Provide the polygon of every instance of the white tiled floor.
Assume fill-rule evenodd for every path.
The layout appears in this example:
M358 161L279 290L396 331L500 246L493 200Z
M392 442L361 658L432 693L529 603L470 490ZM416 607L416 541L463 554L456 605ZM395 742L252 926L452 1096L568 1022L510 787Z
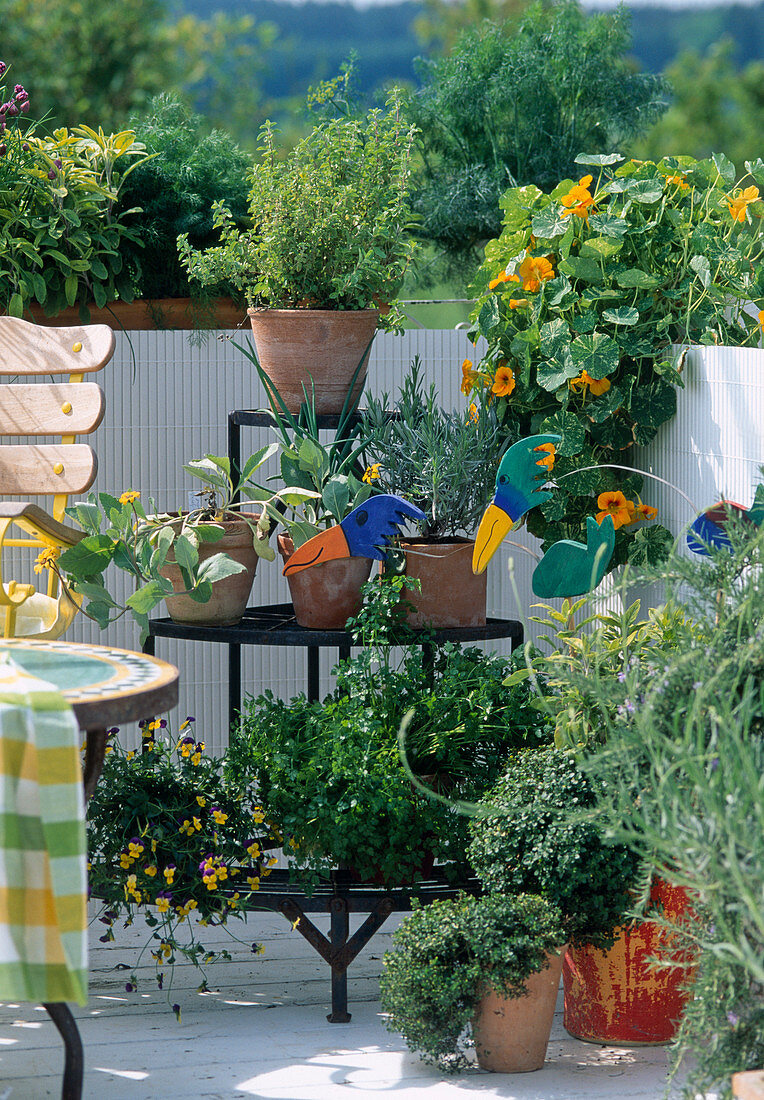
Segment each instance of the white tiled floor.
M367 1100L454 1100L472 1095L516 1100L661 1100L666 1083L666 1053L660 1046L632 1049L589 1045L570 1038L562 1027L560 1002L544 1069L532 1074L512 1076L471 1071L456 1078L445 1078L409 1052L399 1035L386 1032L378 1001L379 961L391 938L386 926L349 970L350 1024L328 1024L329 983L327 966L281 916L254 913L246 926L234 926L246 943L232 946L233 962L216 964L207 974L212 993L198 994L198 974L188 965L178 966L170 1000L182 1004L182 1022L178 1025L163 993L157 992L152 966L141 969L139 993L125 993L125 974L135 966L138 945L146 940L143 930L116 931L116 942L105 947L97 941L103 925L93 925L90 1003L76 1012L85 1046L86 1067L85 1096L89 1100L158 1100L254 1097L264 1100L329 1100L353 1096ZM59 1096L62 1050L58 1036L41 1006L0 1004L0 1100L32 1100ZM253 938L266 943L266 955L255 957L249 947Z

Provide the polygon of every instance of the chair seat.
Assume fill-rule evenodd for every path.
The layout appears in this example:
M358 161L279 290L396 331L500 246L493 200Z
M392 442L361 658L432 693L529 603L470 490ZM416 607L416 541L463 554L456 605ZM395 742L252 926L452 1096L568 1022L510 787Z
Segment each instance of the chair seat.
M34 637L38 639L54 640L62 635L73 620L80 605L67 595L55 598L36 591L18 607L16 613L14 637ZM9 586L4 585L6 594Z

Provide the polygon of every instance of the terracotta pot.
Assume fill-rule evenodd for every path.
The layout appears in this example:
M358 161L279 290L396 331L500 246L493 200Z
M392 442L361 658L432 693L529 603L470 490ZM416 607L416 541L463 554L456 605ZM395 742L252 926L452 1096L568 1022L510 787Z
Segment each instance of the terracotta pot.
M452 539L437 543L402 541L402 547L406 553L406 576L420 579L422 592L407 590L404 597L417 609L407 614L407 622L412 627L418 629L428 626L439 628L481 626L486 624L486 573L476 576L472 571L473 541Z
M562 965L563 954L547 955L547 968L531 975L526 982L527 996L509 998L488 986L480 1002L473 1021L473 1033L478 1062L482 1069L503 1073L517 1073L534 1071L543 1068L554 1015Z
M131 303L120 301L110 303L108 307L99 308L93 304L89 304L91 324L104 323L117 330L189 330L210 328L233 329L240 325L245 317L245 309L227 298L214 299L208 304L195 304L192 298L168 298L153 300L137 300ZM28 306L28 310L36 324L52 327L78 326L82 324L78 306L68 307L53 317L47 317L39 305Z
M298 413L307 393L309 401L315 388L315 409L318 414L340 414L359 363L376 330L379 314L376 309L354 311L332 310L306 310L248 309L258 360L265 374L274 384L290 413ZM359 396L365 382L368 360L367 353L354 385L351 401ZM267 388L272 407L278 412L280 407L273 393Z
M564 1027L576 1038L599 1043L660 1044L669 1041L674 1035L689 995L680 988L687 980L687 971L682 969L656 969L648 965L647 958L672 955L670 937L651 921L641 921L619 929L619 937L611 949L605 951L589 946L569 947L563 963L563 980L565 992ZM651 900L662 905L665 916L673 920L679 920L690 908L685 890L656 879L651 894Z
M346 559L330 560L287 576L297 624L309 629L344 630L348 618L357 615L362 605L361 588L371 573L372 560L367 558L351 557ZM294 544L289 536L279 535L277 541L279 551L285 563L294 552Z
M193 600L190 595L180 595L165 598L168 614L177 623L225 626L234 625L240 621L246 608L254 579L258 556L253 546L253 534L249 524L242 519L222 521L227 533L216 543L204 543L199 545L199 560L203 561L220 552L225 552L229 557L245 566L247 571L224 578L213 583L211 599L203 604ZM171 581L174 590L182 592L185 588L179 567L175 564L170 555L161 570L161 575ZM248 516L254 524L259 518L258 514L241 513Z
M732 1074L732 1094L735 1100L764 1100L764 1069L759 1070L745 1071Z

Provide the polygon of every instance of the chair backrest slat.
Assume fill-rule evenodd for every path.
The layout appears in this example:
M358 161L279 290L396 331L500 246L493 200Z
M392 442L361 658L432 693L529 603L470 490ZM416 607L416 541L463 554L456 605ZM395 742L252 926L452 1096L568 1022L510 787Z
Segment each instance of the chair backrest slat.
M116 342L113 330L106 325L95 325L61 328L41 327L15 317L1 316L0 321L0 375L32 375L81 373L101 370L113 356Z
M93 484L97 470L97 458L92 448L84 444L48 444L44 445L0 445L0 494L6 496L83 493Z
M41 383L37 384L12 384L0 385L0 436L51 435L74 435L91 433L100 425L104 414L105 400L103 390L95 383Z

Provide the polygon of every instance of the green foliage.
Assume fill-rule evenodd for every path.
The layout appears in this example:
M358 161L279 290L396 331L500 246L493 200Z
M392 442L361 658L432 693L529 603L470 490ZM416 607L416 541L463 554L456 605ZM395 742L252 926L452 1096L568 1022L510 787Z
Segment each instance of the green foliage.
M109 135L85 126L57 130L45 137L39 124L28 117L29 99L17 101L18 92L8 100L14 104L0 133L0 303L11 315L20 316L31 302L41 305L49 316L68 306L93 301L100 306L120 295L131 301L132 293L120 253L123 242L134 238L123 213L113 211L124 180L146 154L131 130ZM6 87L0 85L0 97L4 99Z
M474 24L459 36L449 56L418 63L423 87L409 98L406 107L420 131L421 170L417 174L413 194L413 207L421 219L418 231L424 239L435 242L455 260L473 264L484 241L499 234L501 224L500 199L507 187L532 184L545 189L572 172L576 155L583 147L593 153L610 153L657 118L665 106L665 88L662 79L635 71L625 56L630 45L627 10L587 16L573 0L547 5L535 4L519 23L496 24L486 21Z
M215 228L220 230L223 244L201 251L193 250L185 233L179 239L180 257L191 278L206 286L228 280L246 296L249 303L281 308L362 309L393 301L411 260L413 245L407 234L409 215L407 199L413 129L402 119L397 92L388 98L385 110L374 109L364 118L343 117L322 121L283 158L277 149L274 126L267 122L260 131L259 160L252 169L249 201L252 228L240 232L223 203L215 203Z
M728 37L703 52L683 49L666 70L672 93L670 105L664 116L631 148L635 156L657 160L677 149L699 159L715 153L723 153L736 165L755 159L761 152L760 136L764 127L764 63L755 60L740 68L733 61L733 43Z
M426 666L419 646L406 646L400 667L391 666L387 617L400 598L405 579L396 577L368 583L364 591L368 607L357 625L357 640L371 647L337 668L337 689L322 702L310 703L301 695L286 704L267 693L247 702L241 729L233 731L228 764L234 781L255 782L268 816L288 839L298 870L309 878L338 865L353 867L364 879L377 877L387 883L410 881L425 868L427 851L438 861L464 863L467 822L442 803L430 800L410 783L398 753L398 731L406 712L413 710L406 747L409 763L421 781L458 800L475 801L496 778L509 749L547 739L546 724L529 705L527 684L508 692L501 685L510 665L505 659L447 645L436 652L433 669Z
M523 996L526 979L546 967L546 954L558 952L566 937L558 911L541 897L492 895L480 898L466 897L436 901L421 909L415 900L413 911L394 935L394 950L386 953L381 981L381 1000L389 1029L402 1032L409 1047L444 1072L452 1073L466 1067L464 1028L470 1024L486 982L510 998Z
M176 95L163 94L156 97L130 119L130 126L151 157L139 164L126 182L120 196L120 208L137 210L127 221L138 230L139 239L122 247L123 260L134 278L136 295L143 298L188 297L191 292L186 274L181 267L176 242L179 234L186 233L193 248L203 249L219 242L213 226L211 208L214 201L222 201L230 211L234 225L242 229L248 221L246 175L252 160L225 131L217 130L206 134L201 116L192 114ZM231 286L208 287L208 293L229 294Z
M508 394L498 394L497 412L510 442L542 430L561 434L554 472L558 487L551 501L530 513L527 527L544 541L544 549L563 537L585 540L585 518L604 506L596 500L602 493L616 491L639 498L640 476L606 468L608 463L628 465L627 448L651 442L661 424L673 417L681 377L670 355L671 343L754 345L761 330L743 308L749 300L764 302L764 236L758 187L764 187L764 165L758 160L738 182L734 166L723 157L699 162L681 156L656 163L631 161L618 167L620 156L578 156L584 177L562 180L549 195L532 186L509 189L502 201L505 212L503 234L486 246L486 259L478 277L479 296L473 312L474 333L486 337L489 347L478 371L488 386L499 366L509 367L513 384ZM629 522L617 526L612 568L635 556L656 559L665 548L666 534L659 529L634 535L635 510Z
M146 513L135 490L124 493L118 499L106 493L89 494L87 501L67 509L67 515L85 530L85 536L51 565L65 585L89 601L84 612L103 628L129 611L141 627L141 642L148 636L148 615L167 595L179 594L161 571L168 560L178 565L185 588L183 592L202 604L210 599L213 583L246 569L222 551L200 561L199 545L218 542L224 535L224 520L244 519L252 530L253 546L259 557L272 561L276 554L267 542L270 524L265 506L256 520L239 513L233 498L239 493L246 499L270 504L274 495L263 491L251 479L255 471L275 452L276 444L258 451L245 465L239 478L233 479L228 458L208 455L183 467L187 473L201 480L206 487L200 491L201 507L187 513L159 513L153 499L150 503L151 515ZM125 571L134 583L134 590L121 606L108 589L103 573L112 564ZM291 501L305 498L306 492L293 488L286 496Z
M176 742L157 739L157 730L166 726L166 721L143 722L142 752L125 752L115 741L108 747L104 770L88 808L89 882L93 895L104 903L101 922L107 927L101 942L114 941L114 924L124 917L126 928L140 914L152 931L141 955L149 948L156 965L158 988L164 988L164 967L170 967L169 994L176 955L182 955L202 970L205 964L231 955L225 950L209 950L196 938L189 915L193 912L202 924L226 925L229 916L245 919L245 911L255 906L260 879L270 874L270 862L261 851L272 846L259 804L251 787L233 786L223 776L221 761L204 754L204 742L197 742L191 731L192 718L185 719ZM126 986L132 992L138 985L134 972ZM187 927L190 941L179 933Z
M434 382L425 391L421 361L416 356L403 382L396 402L392 404L387 393L378 399L369 394L360 432L369 469L369 476L380 491L399 495L422 509L427 515L423 536L434 540L459 533L472 535L486 505L493 495L496 471L504 449L504 438L499 432L492 408L485 406L466 416L458 411L446 412L440 407ZM390 418L390 408L396 415Z
M624 668L624 686L630 704L611 715L607 745L583 764L596 779L602 826L616 842L626 843L664 878L689 890L694 913L683 942L700 956L695 992L674 1048L675 1063L689 1053L695 1063L687 1087L687 1097L727 1083L732 1071L759 1068L764 1060L764 695L761 684L764 671L764 534L754 523L732 519L726 524L732 547L711 552L708 558L674 556L659 574L667 588L667 608L676 610L676 650Z
M534 605L545 612L547 617L533 616L533 621L550 630L540 638L549 648L529 663L540 695L538 705L555 721L555 743L558 748L578 749L606 741L612 715L634 708L625 685L625 668L654 667L657 661L668 659L692 637L703 638L679 609L650 609L646 620L639 620L640 600L636 601L621 612L587 615L588 597L572 603L566 599L559 611L549 605ZM576 622L579 611L585 616Z
M469 859L488 891L502 894L539 893L561 910L569 939L606 946L613 942L613 932L629 907L629 890L635 885L639 860L626 846L606 843L599 825L586 816L596 804L598 783L584 776L573 755L555 748L514 753L501 779L481 803L485 812L471 822L472 842L469 849Z

